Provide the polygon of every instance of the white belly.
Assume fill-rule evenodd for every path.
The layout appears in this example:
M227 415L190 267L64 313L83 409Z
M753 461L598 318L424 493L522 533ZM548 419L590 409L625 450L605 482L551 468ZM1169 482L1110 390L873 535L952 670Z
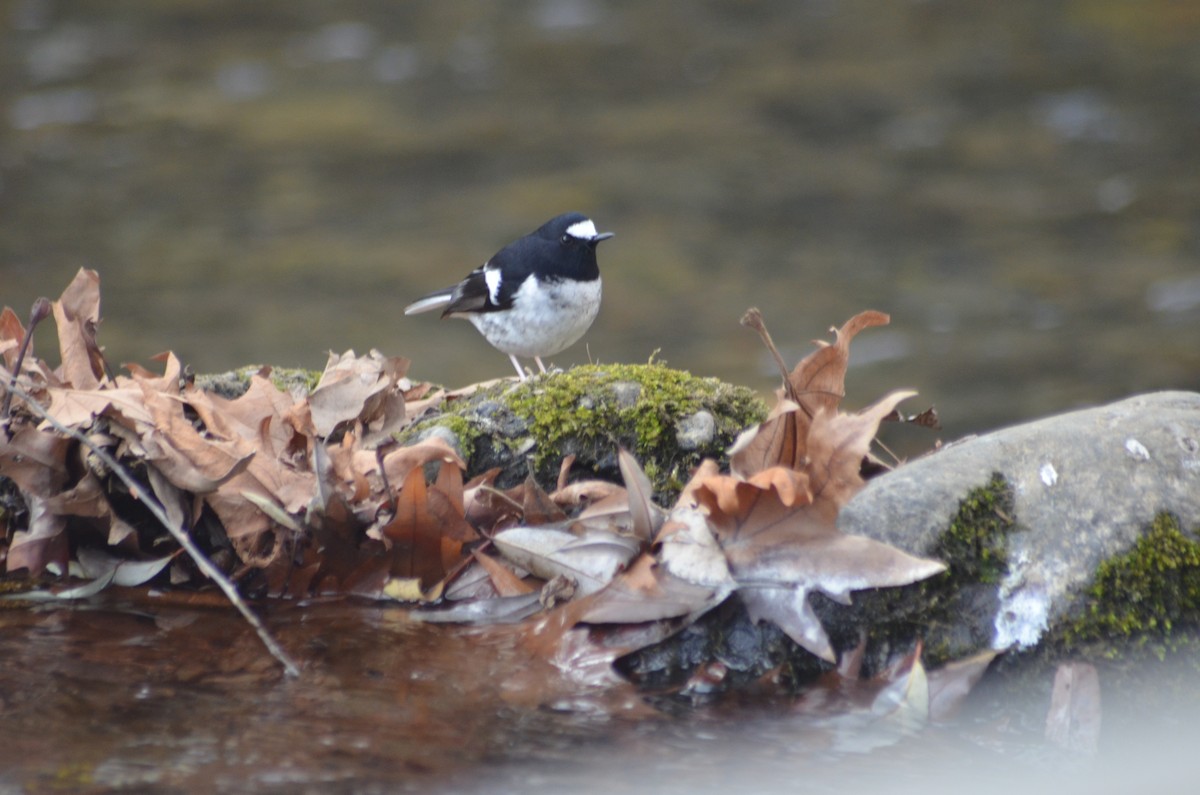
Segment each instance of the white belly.
M599 278L589 282L547 282L538 293L533 290L535 279L529 278L515 294L513 307L507 311L474 314L466 316L494 347L507 354L524 357L547 356L560 352L580 339L590 326L597 315L601 299L601 282Z

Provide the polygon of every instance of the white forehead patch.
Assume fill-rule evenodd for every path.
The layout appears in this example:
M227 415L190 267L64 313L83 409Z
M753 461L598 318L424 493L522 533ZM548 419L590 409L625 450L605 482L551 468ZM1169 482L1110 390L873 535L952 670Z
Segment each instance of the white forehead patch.
M577 222L568 227L566 233L571 236L580 239L589 240L597 235L597 231L594 224L591 220L585 219L585 220Z
M484 270L484 276L491 302L495 304L499 302L499 292L501 284L501 274L500 269L490 268Z

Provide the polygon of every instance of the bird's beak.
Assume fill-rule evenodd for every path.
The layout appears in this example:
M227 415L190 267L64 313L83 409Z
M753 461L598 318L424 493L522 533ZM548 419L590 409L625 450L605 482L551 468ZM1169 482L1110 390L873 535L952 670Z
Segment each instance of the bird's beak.
M595 247L600 242L613 237L615 233L609 232L603 232L605 233L600 233L592 237L589 241L589 246Z

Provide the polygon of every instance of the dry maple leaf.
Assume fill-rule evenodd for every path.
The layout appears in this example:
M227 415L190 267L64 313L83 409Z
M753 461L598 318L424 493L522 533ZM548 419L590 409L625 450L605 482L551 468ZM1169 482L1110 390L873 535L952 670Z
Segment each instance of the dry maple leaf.
M731 472L741 477L748 478L761 471L777 465L798 470L802 468L807 460L808 435L810 428L810 418L801 410L799 405L789 400L780 400L764 422L742 432L729 451Z
M587 607L578 617L580 622L598 624L628 624L657 621L663 619L685 617L688 624L724 600L730 591L721 587L693 583L675 576L648 554L643 554L603 589L591 595Z
M788 396L800 405L807 415L812 416L820 409L836 411L845 392L844 382L849 356L849 346L854 337L865 328L889 324L889 316L880 312L869 310L859 313L850 319L839 329L835 329L835 342L831 344L821 341L814 341L820 348L800 361L788 376Z
M750 482L718 475L705 481L694 494L703 507L753 621L771 620L802 646L823 659L834 661L834 652L819 621L806 599L810 592L816 590L841 603L849 603L851 591L908 584L945 570L942 563L915 557L873 539L841 533L835 526L836 505L829 501L812 502L805 475L780 467L757 474Z
M861 472L863 460L867 455L882 418L892 411L898 403L917 393L910 391L898 391L887 396L873 405L856 414L846 414L820 409L812 419L807 442L807 460L805 470L809 477L809 486L815 502L828 501L839 508L865 485Z

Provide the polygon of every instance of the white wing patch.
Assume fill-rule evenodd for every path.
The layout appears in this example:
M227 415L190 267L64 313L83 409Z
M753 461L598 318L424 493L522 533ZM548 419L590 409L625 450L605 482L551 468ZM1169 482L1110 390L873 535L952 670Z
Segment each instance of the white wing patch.
M568 227L566 231L567 234L578 239L589 240L593 238L598 234L595 225L591 220L585 219L585 220L577 222Z
M491 269L485 268L484 272L484 276L491 302L494 304L499 304L499 293L501 285L501 273L499 269Z

